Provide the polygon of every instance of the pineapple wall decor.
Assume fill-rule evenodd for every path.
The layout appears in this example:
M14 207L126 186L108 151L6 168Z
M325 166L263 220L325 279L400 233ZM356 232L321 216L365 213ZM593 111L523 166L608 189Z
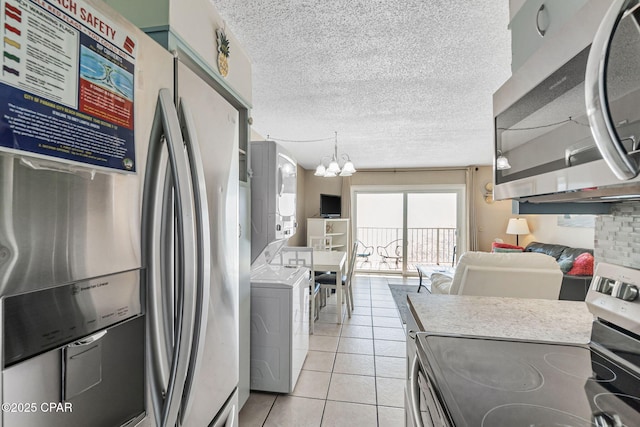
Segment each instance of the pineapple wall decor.
M228 76L229 67L228 63L228 59L230 52L230 44L228 39L223 29L216 30L217 38L217 49L218 53L217 57L218 67L220 74L224 77Z

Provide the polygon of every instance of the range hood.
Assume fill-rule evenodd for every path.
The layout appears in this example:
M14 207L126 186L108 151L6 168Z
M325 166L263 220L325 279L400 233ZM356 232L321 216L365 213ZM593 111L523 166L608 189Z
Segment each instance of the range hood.
M524 197L512 201L512 213L517 214L609 214L613 205L620 202L631 201L640 201L640 183L634 183L598 188L591 188L536 196Z
M640 200L640 183L635 183L631 184L624 184L599 188L588 188L572 191L518 198L520 202L525 202L538 204L549 203L607 203L623 201Z

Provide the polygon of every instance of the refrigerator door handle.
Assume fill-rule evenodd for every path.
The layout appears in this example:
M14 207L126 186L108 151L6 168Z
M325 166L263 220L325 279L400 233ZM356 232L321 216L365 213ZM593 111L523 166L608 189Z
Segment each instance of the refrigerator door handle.
M181 422L184 422L184 418L189 412L192 400L191 395L192 386L200 365L204 348L209 306L210 293L211 243L209 221L209 213L203 164L192 114L187 104L181 99L179 105L179 120L182 126L182 132L190 164L191 181L193 185L196 221L197 267L195 323L190 362L185 383L182 406L180 413Z
M162 427L169 426L173 427L177 424L191 353L196 306L196 293L193 284L196 280L197 272L196 258L197 254L195 230L194 198L189 169L189 163L186 155L177 114L170 91L162 88L159 92L157 106L151 131L143 203L143 261L148 270L147 274L149 297L149 315L151 359L153 368L149 371L156 389L152 397L156 418ZM167 378L162 366L166 343L160 327L163 317L161 312L162 303L157 303L163 292L158 288L161 276L162 262L154 245L159 231L158 216L154 214L157 202L162 195L160 189L164 187L161 177L162 153L166 147L168 154L168 161L173 179L174 196L176 213L176 277L177 301L175 317L175 335L170 363L171 367ZM161 389L166 386L166 390L163 397Z
M175 340L175 320L174 315L177 296L173 284L177 269L173 262L165 262L174 258L174 203L172 195L173 181L168 160L168 153L161 149L160 158L154 167L157 171L157 180L153 185L154 195L151 202L144 201L143 214L145 226L143 240L143 265L147 267L144 271L144 282L149 284L147 288L147 333L148 358L151 364L149 376L160 399L157 408L161 408L165 390L169 380L170 363L173 352L173 344ZM145 195L150 193L151 188L145 188ZM159 145L166 144L163 138Z
M233 427L236 423L235 415L237 412L235 405L233 405L228 418L225 424L225 427Z

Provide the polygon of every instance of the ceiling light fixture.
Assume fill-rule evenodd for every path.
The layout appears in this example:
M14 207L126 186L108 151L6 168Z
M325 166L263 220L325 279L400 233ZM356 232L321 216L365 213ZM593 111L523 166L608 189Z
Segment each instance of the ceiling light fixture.
M315 176L330 177L340 176L344 177L353 175L356 171L353 163L347 154L341 154L341 157L338 156L337 139L337 130L335 133L335 140L333 156L323 156L319 165L318 165L314 174ZM346 161L341 168L338 162L339 157L340 158ZM324 159L330 159L329 165L326 168L324 164Z
M497 151L498 156L496 159L496 169L499 170L503 170L510 169L511 167L507 158L508 157L503 156L500 150Z

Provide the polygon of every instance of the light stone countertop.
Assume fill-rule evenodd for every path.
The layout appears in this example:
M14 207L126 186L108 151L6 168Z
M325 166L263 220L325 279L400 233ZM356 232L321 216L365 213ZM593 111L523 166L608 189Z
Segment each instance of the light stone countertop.
M553 300L431 294L425 293L408 295L409 308L421 330L427 332L535 340L584 344L589 342L593 317L584 302Z

